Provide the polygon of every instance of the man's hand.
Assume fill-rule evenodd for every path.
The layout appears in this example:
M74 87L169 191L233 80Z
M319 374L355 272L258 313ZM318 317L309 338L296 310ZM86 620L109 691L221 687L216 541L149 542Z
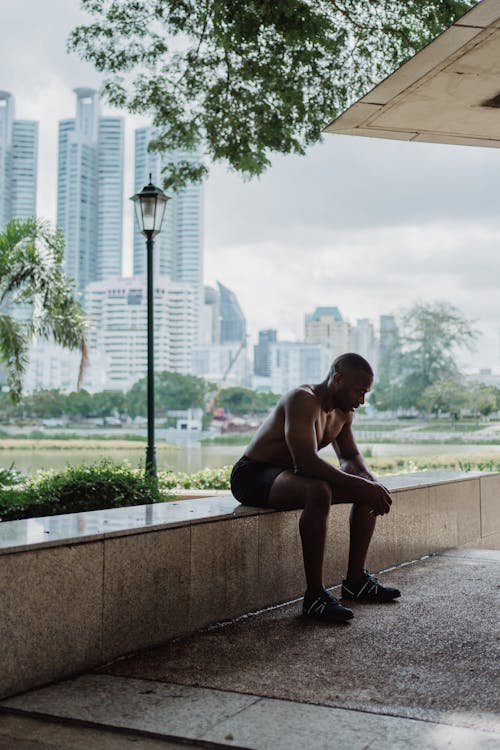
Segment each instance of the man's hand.
M375 481L367 481L367 488L364 499L370 508L370 512L374 515L383 515L389 512L392 504L392 499L388 490L381 484Z

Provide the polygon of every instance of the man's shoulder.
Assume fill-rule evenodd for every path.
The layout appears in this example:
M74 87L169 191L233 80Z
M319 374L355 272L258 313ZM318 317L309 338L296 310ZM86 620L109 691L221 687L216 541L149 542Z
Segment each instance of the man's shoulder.
M305 408L308 410L319 410L320 406L319 402L310 385L301 385L287 392L283 400L286 406L291 407Z

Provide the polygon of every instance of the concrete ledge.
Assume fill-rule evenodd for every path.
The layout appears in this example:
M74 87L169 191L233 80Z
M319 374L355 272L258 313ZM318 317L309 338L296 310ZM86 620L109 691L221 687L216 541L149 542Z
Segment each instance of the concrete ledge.
M155 645L212 623L302 596L304 583L298 528L299 511L281 512L241 506L230 494L209 498L4 523L0 523L0 606L4 616L0 625L0 698L108 662L118 656ZM383 479L394 494L392 513L379 520L368 563L374 571L461 545L500 549L500 474L441 472L421 472ZM339 584L345 572L348 544L348 505L332 507L325 569L327 585Z

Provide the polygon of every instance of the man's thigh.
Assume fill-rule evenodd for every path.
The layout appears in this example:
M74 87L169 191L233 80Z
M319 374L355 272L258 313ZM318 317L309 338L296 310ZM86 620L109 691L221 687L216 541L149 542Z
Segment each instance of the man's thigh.
M289 470L285 470L276 477L271 487L268 498L268 507L280 510L304 509L307 499L314 495L315 488L320 486L323 491L325 483L321 480L302 477Z

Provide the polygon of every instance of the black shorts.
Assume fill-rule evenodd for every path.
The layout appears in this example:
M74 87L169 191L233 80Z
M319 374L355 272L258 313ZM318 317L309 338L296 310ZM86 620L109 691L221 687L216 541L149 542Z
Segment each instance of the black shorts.
M240 503L253 506L262 507L267 507L268 499L271 487L276 477L286 469L269 463L253 460L244 454L233 467L231 475L231 490L234 496Z

